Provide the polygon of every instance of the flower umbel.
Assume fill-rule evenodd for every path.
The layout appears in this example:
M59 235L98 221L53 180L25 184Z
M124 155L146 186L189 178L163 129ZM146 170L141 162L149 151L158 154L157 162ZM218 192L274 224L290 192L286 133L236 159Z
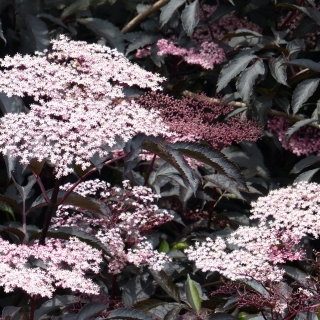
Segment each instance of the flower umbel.
M35 157L39 162L47 158L55 167L55 173L57 177L66 176L73 171L73 165L78 165L84 170L91 165L90 159L95 153L101 157L110 155L110 150L116 145L116 141L127 141L138 133L158 135L170 135L168 128L163 124L156 111L143 109L134 101L124 99L123 87L136 85L141 88L160 89L159 85L164 79L158 75L150 73L131 63L120 53L107 47L83 42L69 41L63 36L58 40L52 40L52 50L36 56L23 56L6 57L0 62L4 70L0 74L0 90L9 95L28 96L34 98L34 103L30 105L30 112L26 114L22 113L5 115L1 121L0 151L4 154L10 153L10 157L19 157L22 164L27 165Z

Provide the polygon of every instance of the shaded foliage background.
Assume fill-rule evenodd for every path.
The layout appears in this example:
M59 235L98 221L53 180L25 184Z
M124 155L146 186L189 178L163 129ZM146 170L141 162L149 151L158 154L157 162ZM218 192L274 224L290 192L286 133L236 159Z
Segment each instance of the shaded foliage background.
M208 236L227 235L239 226L249 224L250 202L274 189L302 180L319 182L320 156L318 145L320 124L319 63L320 38L319 27L320 23L319 2L310 0L300 1L239 0L229 1L205 1L167 0L163 1L119 0L1 0L0 5L0 56L19 54L23 55L50 49L49 40L65 34L72 39L107 45L118 50L147 70L159 73L167 78L163 92L175 98L189 97L200 99L196 94L202 92L211 97L211 103L230 108L227 115L218 118L217 123L236 116L246 121L258 121L262 132L259 141L244 141L212 149L208 141L193 144L169 142L139 135L125 146L131 153L130 159L104 168L93 176L117 185L124 177L141 186L146 183L162 196L158 205L175 213L175 220L162 226L150 236L159 251L167 253L173 262L161 272L129 266L116 279L109 274L96 279L104 289L108 305L95 301L90 297L76 296L62 290L50 301L37 301L36 319L89 319L97 314L108 319L180 319L204 319L263 318L258 308L237 308L234 297L208 295L223 282L217 273L204 273L197 270L187 260L183 250L194 242ZM158 56L157 40L171 39L182 48L199 48L192 37L193 31L207 26L211 39L223 48L227 58L223 64L215 66L213 70L206 70L197 65L190 65L175 56ZM10 240L12 233L19 235L20 219L17 203L21 202L11 178L11 171L6 169L7 159L1 159L0 184L1 236ZM27 299L19 292L8 295L1 291L2 319L27 319ZM14 96L10 98L0 93L0 109L3 115L7 113L26 112L31 101ZM209 30L214 27L223 29L223 20L233 15L255 24L255 30L235 27L233 31L224 30L218 38ZM287 277L302 282L310 268L302 264L294 264L287 269ZM30 236L36 234L43 224L43 212L39 210L28 219ZM19 185L25 185L31 171L25 170L17 163L13 163L14 177ZM51 169L45 166L39 169L46 189L54 187ZM31 205L41 193L36 184L29 189L25 200ZM216 10L203 21L198 20L206 5L217 5ZM183 155L206 163L197 169L186 164ZM142 149L160 156L154 160L137 157ZM137 50L150 46L150 54L140 59L136 57ZM138 96L144 92L134 88L127 96ZM314 240L307 252L312 258L311 249L320 245ZM259 287L251 284L252 290L259 292Z

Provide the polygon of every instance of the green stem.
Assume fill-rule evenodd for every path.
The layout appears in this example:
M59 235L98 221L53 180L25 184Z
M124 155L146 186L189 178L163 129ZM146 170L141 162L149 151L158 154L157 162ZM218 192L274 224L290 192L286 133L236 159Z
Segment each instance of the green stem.
M51 220L58 207L57 202L58 195L60 184L60 179L56 179L51 199L46 211L46 215L45 220L39 241L39 245L45 245L45 242L46 236L50 226Z

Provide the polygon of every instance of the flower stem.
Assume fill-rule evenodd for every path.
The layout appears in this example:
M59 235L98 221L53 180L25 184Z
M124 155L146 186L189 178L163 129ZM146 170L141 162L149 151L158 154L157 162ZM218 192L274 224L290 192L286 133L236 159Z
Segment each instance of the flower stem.
M292 19L296 13L297 9L296 9L292 11L290 15L286 18L284 22L279 26L278 31L281 31ZM297 6L301 6L304 1L305 0L300 0L298 4L297 5Z
M57 202L58 195L60 184L60 179L56 179L51 199L46 211L46 215L45 220L39 241L39 245L45 245L45 239L50 226L51 220L58 207Z
M34 320L35 308L35 299L31 298L30 301L31 299L30 314L30 318L28 319L33 320Z

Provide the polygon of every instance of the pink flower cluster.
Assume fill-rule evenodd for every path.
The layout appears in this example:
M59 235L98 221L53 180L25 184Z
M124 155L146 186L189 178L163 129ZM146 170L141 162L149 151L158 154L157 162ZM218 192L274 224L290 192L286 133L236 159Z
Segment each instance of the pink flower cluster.
M284 270L278 265L288 261L304 259L304 255L299 243L303 236L312 235L318 239L320 232L320 184L302 182L289 187L271 191L268 196L259 198L257 202L252 204L252 214L251 219L259 219L259 224L252 226L241 226L226 239L218 237L214 240L207 238L205 242L199 243L185 251L191 261L195 261L197 268L206 271L218 271L224 276L232 280L254 279L263 283L281 281Z
M189 50L185 48L178 47L171 41L164 39L160 39L157 43L159 50L158 55L162 55L166 54L183 57L181 58L189 64L193 64L198 65L205 69L213 69L215 64L220 64L224 61L226 57L223 49L216 44L212 42L204 42L199 45L202 48L198 50L193 47Z
M107 217L96 217L94 213L70 206L59 206L56 216L53 218L51 228L68 227L73 227L94 235L98 239L107 247L112 256L108 266L111 273L120 273L123 268L130 263L138 266L142 264L147 264L151 268L157 270L161 270L163 266L168 260L167 256L154 250L151 244L146 239L145 234L151 229L168 221L172 220L173 216L169 214L166 210L161 210L153 203L160 197L152 193L151 189L140 186L131 187L128 181L123 181L123 188L114 187L112 188L104 182L97 179L84 182L78 185L74 191L83 196L91 195L96 197L107 205L110 212ZM72 184L67 184L61 187L62 190L68 190Z
M57 288L68 288L76 292L91 294L99 294L99 286L94 283L84 275L87 272L99 273L102 258L101 253L97 250L75 238L70 238L69 241L56 239L47 239L45 246L40 246L36 243L30 246L12 244L0 238L0 252L1 256L0 269L0 286L4 287L5 292L11 292L16 288L20 288L31 296L51 297Z
M286 133L291 126L290 122L284 118L272 118L268 120L267 125L269 131L277 136L283 148L290 151L295 154L299 156L304 155L308 156L312 154L320 155L320 132L316 129L309 126L305 126L300 129L294 133L289 141L288 146L286 143Z
M145 47L141 49L137 49L135 56L135 57L139 59L149 56L151 53L151 48L152 47L148 46L146 47Z
M256 121L234 117L228 119L222 123L223 116L231 112L233 107L228 105L222 101L220 102L212 102L212 99L203 94L196 95L194 98L189 97L185 97L181 99L176 99L162 93L155 93L151 92L141 96L137 100L138 104L148 109L159 110L161 116L164 122L170 129L175 131L177 135L169 138L172 141L200 141L205 140L215 148L220 149L233 143L239 143L244 140L251 141L255 141L259 139L262 128Z
M73 165L79 165L83 170L91 166L90 159L97 152L101 157L110 155L102 146L114 147L117 138L127 141L139 132L156 135L170 135L168 128L164 125L156 112L152 110L147 111L131 100L124 100L123 87L136 85L141 88L160 89L159 84L164 78L146 71L138 66L131 63L120 53L107 47L83 42L70 41L61 35L60 40L52 40L52 50L36 56L22 56L18 54L13 57L6 57L0 62L3 69L0 73L0 90L9 95L28 96L33 98L36 103L30 104L30 113L8 114L1 119L0 130L0 151L4 154L10 153L11 157L19 157L22 164L27 165L34 158L40 161L45 159L51 162L55 167L55 173L57 177L65 176L73 172Z

